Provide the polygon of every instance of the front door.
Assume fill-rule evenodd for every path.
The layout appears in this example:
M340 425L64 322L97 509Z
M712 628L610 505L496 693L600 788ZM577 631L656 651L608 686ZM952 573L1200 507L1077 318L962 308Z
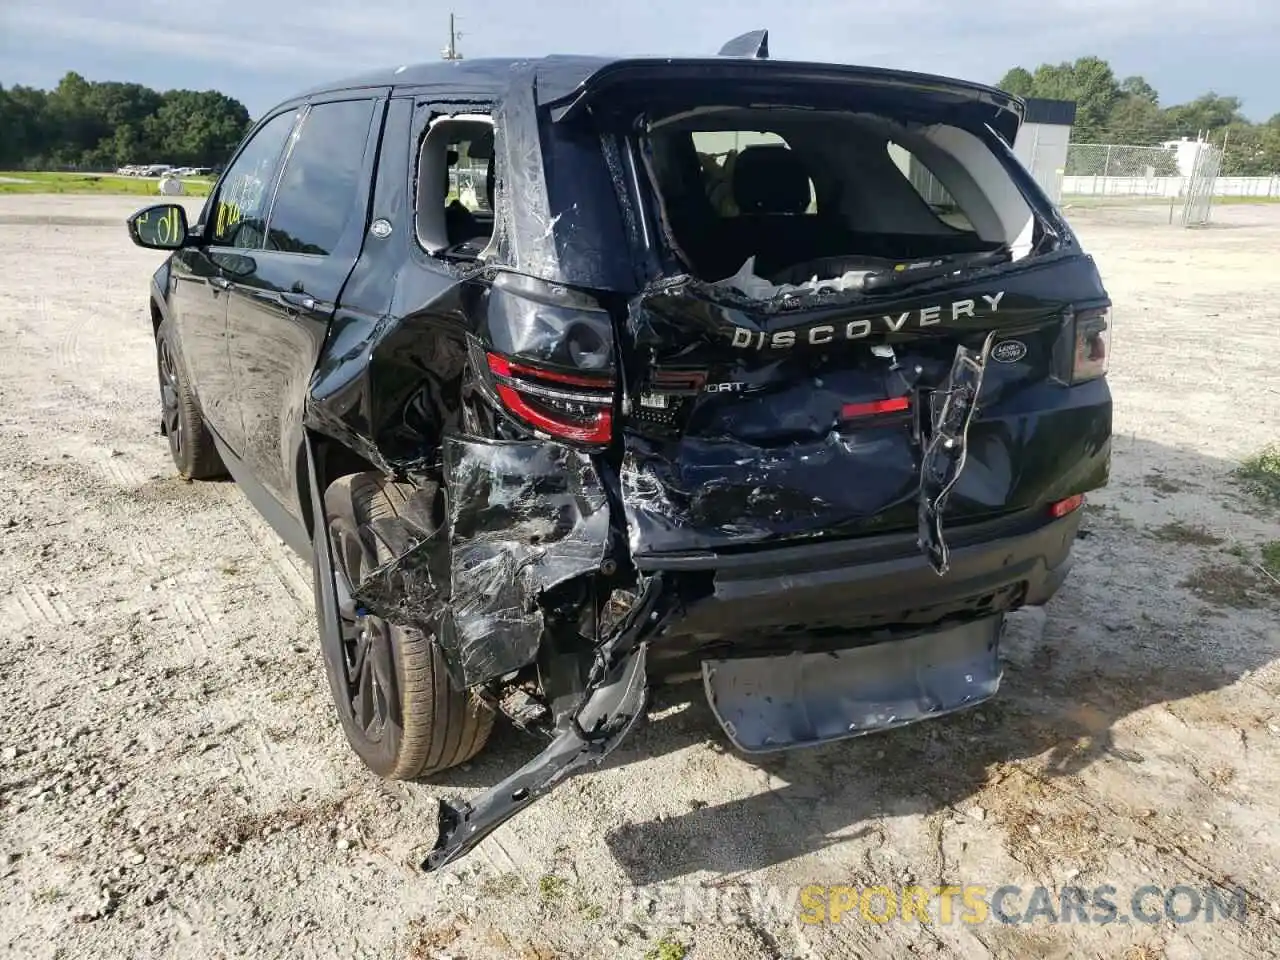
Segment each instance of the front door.
M242 446L244 433L229 362L227 330L229 291L238 274L245 272L261 242L273 182L281 156L297 118L296 108L277 114L258 127L233 160L204 209L204 222L194 228L203 238L200 246L183 249L173 257L171 272L174 312L185 371L196 392L204 421L234 453Z
M359 98L314 101L307 106L285 160L268 217L264 245L254 252L249 269L234 278L229 297L230 363L245 441L239 454L253 478L285 509L301 520L297 482L302 468L302 418L307 390L341 292L360 252L365 230L370 184L387 91L362 91Z

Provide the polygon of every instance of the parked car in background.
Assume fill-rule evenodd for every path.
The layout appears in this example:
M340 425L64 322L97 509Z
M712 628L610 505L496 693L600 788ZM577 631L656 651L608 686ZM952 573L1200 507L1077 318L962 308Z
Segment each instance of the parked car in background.
M1112 405L1107 379L1110 301L1091 255L1010 150L1024 113L1017 97L968 81L884 69L767 60L763 35L746 35L712 58L473 60L405 67L326 85L270 109L227 165L195 225L180 204L151 205L128 219L134 242L172 253L155 274L148 299L159 372L161 426L180 474L197 480L230 473L252 503L314 570L320 641L339 718L352 749L380 776L409 779L460 764L484 748L497 712L544 738L543 750L471 804L443 803L432 869L463 853L533 800L614 749L643 713L652 683L696 675L728 737L744 753L793 748L878 731L977 705L995 694L1002 679L998 645L1007 612L1052 598L1067 575L1085 493L1108 482ZM473 209L449 197L450 169L462 156L484 168ZM918 166L954 200L945 223L912 184Z

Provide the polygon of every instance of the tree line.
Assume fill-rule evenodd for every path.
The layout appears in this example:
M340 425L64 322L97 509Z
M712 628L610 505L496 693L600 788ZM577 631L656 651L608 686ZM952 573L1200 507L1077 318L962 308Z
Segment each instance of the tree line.
M136 163L214 166L226 161L251 125L245 105L217 91L172 90L160 92L136 83L90 81L69 71L52 91L23 86L0 87L0 169L67 169L105 170ZM1072 143L1155 145L1171 140L1204 135L1219 146L1226 142L1223 175L1260 176L1280 174L1280 113L1259 125L1242 116L1240 98L1209 92L1186 104L1163 106L1155 89L1141 75L1118 79L1107 60L1087 55L1072 62L1009 69L998 86L1019 96L1074 100L1077 108Z
M160 163L191 166L214 166L225 162L251 126L246 106L217 91L168 90L162 93L137 83L89 81L77 73L69 71L52 91L23 86L0 87L0 169L64 169L111 170L127 164Z
M1019 66L1008 71L998 85L1003 89L1018 96L1073 100L1077 103L1076 120L1071 132L1071 143L1115 144L1155 146L1167 141L1202 136L1219 146L1226 145L1221 174L1232 176L1267 176L1280 174L1280 113L1257 125L1241 114L1242 99L1209 92L1185 104L1162 106L1157 92L1141 75L1118 79L1107 61L1091 55L1070 62L1042 64L1031 71Z

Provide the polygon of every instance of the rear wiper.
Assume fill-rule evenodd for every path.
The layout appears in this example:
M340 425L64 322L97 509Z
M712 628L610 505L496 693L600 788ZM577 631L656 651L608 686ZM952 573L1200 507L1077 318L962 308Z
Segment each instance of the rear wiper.
M954 258L942 258L899 264L893 268L870 274L863 279L863 292L870 294L888 291L954 274L959 274L986 267L993 266L1011 259L1011 250L1005 248L958 263Z

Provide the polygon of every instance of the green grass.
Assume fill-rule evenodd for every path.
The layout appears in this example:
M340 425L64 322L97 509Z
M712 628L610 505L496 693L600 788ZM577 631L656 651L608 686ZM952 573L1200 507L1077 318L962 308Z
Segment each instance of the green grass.
M0 171L0 178L11 178L25 182L13 183L0 179L0 194L89 194L151 196L162 199L158 189L158 178L128 177L109 174L11 171ZM182 177L185 195L201 197L208 195L214 182L211 178Z
M1155 196L1064 194L1060 200L1060 206L1064 208L1072 207L1081 208L1131 206L1148 206L1155 205L1168 206L1171 198Z
M1270 541L1261 546L1261 565L1271 576L1280 578L1280 541Z
M563 897L568 886L568 880L554 874L548 874L541 877L539 881L539 890L541 898L545 901L556 901Z
M1181 206L1184 198L1176 198L1155 196L1101 195L1078 194L1080 195L1063 195L1059 206L1079 208L1153 206L1168 207L1172 204ZM1266 205L1280 203L1280 197L1216 196L1212 198L1212 206L1227 205Z
M645 954L645 960L685 960L689 949L681 942L671 937L663 937L658 943Z
M1222 539L1203 528L1178 521L1174 521L1152 531L1152 536L1160 540L1196 546L1213 546L1221 543Z
M1235 471L1235 476L1244 488L1264 502L1274 505L1280 505L1280 444L1267 448L1247 459Z
M1275 204L1280 203L1280 197L1222 196L1224 197L1214 197L1212 201L1212 206L1225 205Z

